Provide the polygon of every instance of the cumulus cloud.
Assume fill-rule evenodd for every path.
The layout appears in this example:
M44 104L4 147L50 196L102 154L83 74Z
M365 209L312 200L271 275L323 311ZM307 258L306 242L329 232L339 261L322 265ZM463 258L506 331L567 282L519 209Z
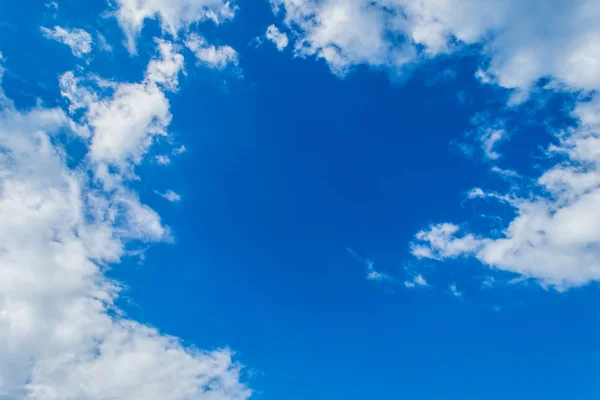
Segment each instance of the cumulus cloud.
M597 44L600 39L600 27L597 23L600 13L600 5L596 0L550 1L524 1L512 0L495 2L439 0L270 0L275 12L283 13L285 23L298 37L295 48L298 56L314 56L324 59L335 73L343 75L354 66L361 64L395 70L423 59L453 52L465 45L484 43L482 52L489 60L482 68L480 73L488 82L525 91L540 78L550 76L560 83L576 88L582 87L600 89L600 51Z
M427 258L440 260L447 258L454 258L466 254L474 252L477 248L481 246L481 240L469 234L459 238L455 235L459 230L458 226L447 223L432 226L427 230L419 231L416 236L417 242L412 244L412 254L419 258Z
M199 64L219 70L223 70L230 65L238 65L238 54L234 49L227 45L218 47L207 42L205 38L196 34L191 34L185 39L185 44L194 54Z
M281 51L287 47L289 43L289 40L286 33L282 32L274 25L270 25L267 29L266 34L266 38L272 42L276 46L279 51Z
M133 177L132 167L140 163L150 147L158 137L168 137L167 128L171 120L170 106L164 91L176 91L178 86L178 75L182 71L184 62L183 57L171 42L157 40L158 56L150 61L147 67L144 80L140 83L121 83L117 84L100 82L100 88L85 85L86 81L85 77L77 77L71 72L64 73L60 79L61 92L70 103L70 110L85 108L83 120L93 131L88 156L96 168L96 178L109 186L120 180L122 176ZM97 92L105 93L106 90L112 91L110 95L98 96Z
M175 192L171 190L167 190L165 193L156 191L154 192L157 194L168 201L174 203L178 202L182 200L181 196Z
M131 53L135 53L137 37L141 31L146 19L159 19L163 31L176 38L181 30L186 30L192 25L199 22L209 20L217 24L230 19L235 15L236 8L231 1L221 0L117 0L117 7L115 14L119 24L126 34L127 40L127 46Z
M558 134L559 145L550 146L550 153L562 155L564 160L543 173L537 181L538 191L525 198L501 196L478 189L476 197L493 197L513 207L516 216L508 225L500 237L475 237L470 234L461 234L457 226L447 224L437 225L418 234L412 251L416 256L440 259L451 258L466 255L475 257L485 264L503 270L514 272L521 275L540 279L546 283L558 287L581 285L593 280L600 280L600 215L597 211L600 206L600 121L600 100L595 95L591 100L580 102L572 114L580 120L576 126Z
M165 155L158 155L156 156L155 157L155 161L160 165L168 165L171 163L171 159L169 156Z
M40 28L45 37L55 40L70 47L73 55L80 58L92 51L92 37L88 32L82 29L76 28L71 29L67 28L63 28L59 26L56 26L51 29L44 27Z
M131 244L141 242L157 242L169 239L169 231L155 211L140 202L139 197L124 182L108 188L95 184L98 163L135 164L147 148L142 131L149 130L151 136L157 129L149 115L155 112L166 129L168 104L161 100L159 84L167 88L165 73L152 82L148 74L141 84L121 84L107 100L100 94L75 96L74 90L92 91L70 77L64 79L64 92L89 114L80 121L87 128L80 128L62 109L37 107L29 110L19 110L8 100L0 102L0 396L6 399L137 399L184 400L188 399L241 400L250 397L250 391L240 381L241 366L232 361L232 352L226 349L206 352L183 346L179 340L128 318L115 305L122 285L104 276L107 264L118 264ZM73 134L73 140L81 139L80 131L89 131L92 139L89 143L88 156L76 166L69 165L67 152L58 135ZM142 150L120 137L125 131L136 136L133 140ZM98 121L108 117L117 125L109 126ZM108 150L115 145L124 145L127 150ZM170 62L164 55L154 61ZM97 137L102 137L102 146L98 148Z
M557 287L585 284L592 280L600 280L600 222L598 218L600 206L600 148L597 139L600 135L600 27L600 3L594 0L554 1L509 1L496 2L436 0L270 0L275 13L281 14L285 25L298 38L293 49L297 56L322 58L336 75L346 75L354 66L363 65L399 72L405 67L440 55L454 53L469 45L478 44L482 62L476 76L481 82L514 90L509 105L518 105L530 95L532 87L543 78L549 80L548 88L581 93L573 114L578 122L573 127L554 134L559 144L548 147L548 155L557 157L555 166L541 173L534 188L529 184L516 188L517 192L530 191L527 196L521 197L514 193L473 192L471 197L495 199L512 208L515 214L500 234L472 234L467 225L436 224L418 233L412 246L414 256L441 260L471 255L491 267L538 279ZM487 159L492 163L501 157L496 146L510 134L503 128L487 126L478 131L477 139ZM494 171L509 179L518 178L518 173L495 166Z
M426 281L422 275L418 274L411 279L404 282L404 286L408 288L423 287L427 287L428 285L427 281Z

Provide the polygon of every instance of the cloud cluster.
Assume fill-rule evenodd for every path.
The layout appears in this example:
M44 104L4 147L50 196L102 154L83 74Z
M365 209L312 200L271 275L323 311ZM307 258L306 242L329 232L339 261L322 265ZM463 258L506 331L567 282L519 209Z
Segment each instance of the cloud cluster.
M168 201L173 203L180 202L182 199L181 195L171 190L168 190L164 193L156 191L154 192L157 194Z
M66 74L61 77L61 90L70 103L72 111L83 109L83 115L76 121L61 109L38 106L28 110L19 110L0 91L0 273L0 397L7 399L137 399L184 400L188 399L241 400L250 397L250 391L240 381L241 367L233 361L230 350L203 351L183 346L178 339L127 318L115 305L121 286L104 275L107 265L118 263L133 243L168 241L169 231L155 211L140 202L139 196L126 185L134 176L133 169L146 155L156 136L165 135L170 120L169 105L163 91L177 88L177 77L182 67L182 59L171 44L160 41L158 55L148 64L144 80L139 83L118 83ZM69 157L60 139L63 134L87 144L87 155L75 167L68 164Z
M600 13L600 5L596 0L550 1L535 0L529 1L510 0L497 2L437 0L270 0L276 13L283 13L285 23L299 38L295 45L296 54L300 56L314 56L324 59L335 73L343 75L354 66L361 64L394 70L423 59L460 50L463 45L483 43L483 54L488 61L483 64L479 76L504 87L526 90L540 78L550 76L560 83L577 88L600 88L600 50L597 44L600 39L600 27L597 23Z
M423 258L444 259L471 255L491 267L539 279L558 287L584 284L592 280L600 280L600 223L597 211L600 207L600 94L600 23L600 3L594 0L506 1L497 2L436 0L270 0L276 14L282 15L285 25L298 37L294 47L295 55L303 57L313 56L324 60L335 74L344 75L357 65L365 65L390 71L401 71L404 67L444 54L458 53L467 46L476 45L481 57L476 78L483 82L512 90L510 105L518 105L528 98L541 79L547 80L546 89L579 93L579 100L571 115L578 121L574 126L561 132L552 132L559 144L548 147L548 157L556 157L556 165L540 175L530 194L523 198L513 194L490 193L480 189L472 197L484 197L502 202L513 209L515 217L508 221L502 234L475 235L453 223L436 224L418 233L412 246L413 255ZM515 172L503 170L494 164L500 157L496 146L510 135L503 127L479 126L476 139L492 169L507 177Z
M556 135L560 144L549 147L549 153L561 158L561 162L543 173L537 181L538 193L525 198L514 197L477 190L472 192L471 198L482 197L495 199L513 208L516 217L512 219L500 237L478 237L469 233L461 234L458 226L451 224L439 224L417 234L412 253L418 257L432 258L439 260L467 255L475 257L485 264L503 270L514 272L524 276L538 278L551 285L562 287L585 284L593 280L600 280L600 168L600 100L596 94L591 100L579 102L573 113L578 120L578 125Z
M267 29L266 34L266 38L272 42L276 47L280 51L284 50L289 44L289 40L286 33L280 31L278 27L274 25L270 25Z
M42 27L41 30L45 37L55 40L70 47L73 55L80 58L92 51L92 37L88 32L82 29L76 28L70 29L57 26L51 29Z
M236 8L231 1L223 0L116 0L117 8L115 12L116 17L127 38L127 46L131 53L135 53L137 36L140 34L146 19L158 18L163 31L176 38L180 31L189 29L191 25L204 21L209 20L217 24L233 18L235 14Z
M207 67L219 70L223 70L228 66L234 66L238 65L238 53L231 47L226 45L218 47L207 42L205 38L196 34L190 34L185 41L185 46L193 52L199 65L203 65Z

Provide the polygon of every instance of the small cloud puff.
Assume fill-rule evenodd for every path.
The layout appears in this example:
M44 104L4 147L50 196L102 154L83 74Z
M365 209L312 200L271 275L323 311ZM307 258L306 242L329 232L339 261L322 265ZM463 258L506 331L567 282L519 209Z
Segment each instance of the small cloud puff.
M267 29L266 34L266 38L274 43L278 50L281 51L287 47L289 43L289 40L286 33L282 32L274 25L270 25Z
M427 281L425 280L423 276L419 274L419 275L415 276L412 280L408 280L404 282L405 287L409 288L422 287L427 287L428 285Z
M205 38L196 34L190 34L185 41L185 46L193 52L197 59L198 63L214 69L221 70L225 69L229 65L237 66L239 62L239 54L231 47L226 45L218 47L207 42Z
M163 166L168 165L171 163L171 160L169 156L165 155L156 155L155 158L156 163Z
M66 29L56 25L53 29L51 29L44 27L40 28L46 38L53 39L70 47L73 55L80 58L92 51L92 37L87 31L77 28L70 29L66 28Z
M462 297L463 295L457 288L456 284L450 284L449 286L449 290L452 295L458 298Z
M175 192L171 190L167 190L167 191L163 193L156 191L154 192L157 194L172 203L180 202L183 199L180 195Z

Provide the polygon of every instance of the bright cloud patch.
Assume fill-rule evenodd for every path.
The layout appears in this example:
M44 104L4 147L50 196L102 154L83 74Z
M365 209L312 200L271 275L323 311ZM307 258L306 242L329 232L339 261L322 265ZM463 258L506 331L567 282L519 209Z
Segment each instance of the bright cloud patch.
M42 32L47 38L52 39L65 44L70 47L73 55L77 57L82 57L86 54L90 53L92 49L92 38L90 34L84 30L78 28L68 29L56 26L51 29L43 27L41 29Z
M185 41L185 44L195 55L199 64L219 70L223 70L230 65L238 65L238 54L234 49L229 46L223 46L217 47L214 45L208 43L205 38L195 34L190 34Z
M547 90L579 91L583 94L573 113L578 122L574 127L555 134L559 144L548 147L548 156L557 156L557 164L540 175L535 188L519 187L519 191L531 190L525 199L511 193L472 192L472 196L498 200L513 208L515 215L501 234L473 235L465 225L462 230L455 224L437 224L417 234L411 250L416 257L439 259L473 256L492 267L539 279L556 286L580 285L600 278L600 231L597 211L600 207L600 180L598 138L600 134L600 103L597 92L600 88L600 3L592 0L529 2L513 0L497 2L434 0L413 1L405 0L272 0L274 11L283 15L285 24L299 36L294 49L298 56L314 56L325 60L335 74L344 75L354 66L362 64L394 71L441 54L453 53L467 45L481 44L482 65L476 76L480 81L515 90L509 104L514 106L526 100L535 84L542 78L548 78ZM502 157L496 147L510 135L504 128L487 125L479 128L476 138L487 160L492 163ZM492 165L493 170L508 178L513 172Z
M71 71L61 76L61 87L63 95L71 102L70 108L85 108L84 120L93 131L89 152L89 157L95 165L97 178L110 185L119 180L121 174L129 177L133 176L133 166L139 164L150 147L157 137L164 137L168 135L166 128L171 120L168 101L163 90L173 91L177 89L179 73L183 67L183 58L170 42L158 41L159 57L150 61L147 67L144 82L138 83L108 84L107 88L112 95L100 98L92 88L85 86L83 78L75 78ZM111 167L117 170L118 174L110 173Z
M515 0L493 2L438 0L415 1L411 0L271 0L275 11L283 13L285 22L299 37L294 51L301 56L316 56L325 60L334 72L344 75L352 66L360 64L395 69L424 58L455 51L463 45L485 42L484 53L490 59L483 71L488 80L509 88L527 89L540 78L550 76L572 87L600 88L600 49L597 44L600 37L600 25L596 23L600 15L600 4L593 0L526 2Z
M287 35L279 30L275 25L270 25L267 29L266 34L266 38L272 42L277 48L280 52L288 46L289 42Z
M181 201L181 196L175 192L171 190L168 190L164 193L156 191L157 194L165 199L170 202L175 203Z
M217 24L234 17L236 7L230 1L219 0L117 0L116 16L127 37L127 44L130 51L135 52L135 41L141 30L146 19L158 18L163 30L176 38L180 30L185 30L193 24L206 20L210 20Z
M600 206L600 102L596 96L590 101L579 103L573 114L579 118L579 125L559 134L560 144L549 149L552 154L566 156L566 160L542 174L537 182L543 194L525 198L503 196L478 190L473 197L484 197L497 199L513 207L516 214L515 219L510 222L500 238L488 237L476 237L470 234L459 234L459 227L449 224L437 225L417 234L413 252L416 256L439 259L452 258L464 255L474 256L484 263L497 268L540 279L549 284L558 286L581 285L593 280L600 280L600 215L597 210Z
M422 275L418 274L410 280L408 280L404 282L404 286L407 288L424 287L428 287L428 284Z
M120 262L130 244L138 242L157 242L169 239L169 231L155 211L141 203L137 194L126 186L127 175L113 176L110 186L103 166L110 164L128 172L147 152L155 134L165 134L170 119L169 104L161 90L173 87L179 68L172 68L177 56L165 49L162 43L159 57L151 61L142 83L116 83L108 95L71 74L62 75L61 89L74 107L86 110L78 126L61 109L36 107L29 110L19 110L0 93L0 268L0 397L8 399L139 399L174 400L197 399L247 399L251 393L240 381L240 366L232 361L230 350L201 351L183 346L177 338L164 335L153 328L128 319L115 305L121 286L104 275L106 265ZM75 140L84 137L86 131L91 136L87 157L73 168L67 164L68 155L58 136L68 134Z

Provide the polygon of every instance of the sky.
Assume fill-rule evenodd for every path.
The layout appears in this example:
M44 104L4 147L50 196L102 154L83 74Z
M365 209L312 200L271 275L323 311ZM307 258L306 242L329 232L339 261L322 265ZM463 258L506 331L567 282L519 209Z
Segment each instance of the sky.
M366 399L454 400L597 399L600 395L600 291L600 4L598 0L465 1L437 0L24 0L0 3L0 400L27 399L235 400Z

